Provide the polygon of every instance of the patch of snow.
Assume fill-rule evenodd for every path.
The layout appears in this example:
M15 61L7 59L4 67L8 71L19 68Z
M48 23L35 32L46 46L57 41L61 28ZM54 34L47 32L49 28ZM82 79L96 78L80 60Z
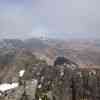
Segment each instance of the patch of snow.
M90 71L94 74L92 75L96 75L96 71L94 70Z
M96 71L95 70L91 70L89 73L90 76L95 75L96 75Z
M75 70L76 68L74 64L72 64L71 67L72 70Z
M17 88L19 85L19 83L11 83L13 84L3 83L5 84L0 84L0 91L3 92L4 92L11 89Z
M36 79L32 79L32 84L37 85L38 81Z
M39 100L42 100L40 97Z
M62 70L60 74L62 76L64 76L64 72Z
M0 96L2 96L2 93L0 93Z
M40 83L38 86L39 89L43 87L42 86Z
M19 75L20 77L24 77L23 76L25 72L25 70L20 70Z

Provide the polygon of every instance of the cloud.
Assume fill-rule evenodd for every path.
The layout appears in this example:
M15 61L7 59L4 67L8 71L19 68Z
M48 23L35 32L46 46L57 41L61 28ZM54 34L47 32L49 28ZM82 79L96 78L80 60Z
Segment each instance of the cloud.
M34 7L33 12L33 16L37 16L35 18L33 17L34 26L37 25L37 27L43 26L46 27L49 32L62 33L66 33L66 34L71 32L74 35L78 35L75 33L79 33L80 37L82 33L82 35L93 36L99 35L100 31L100 27L99 29L100 23L100 11L99 13L100 5L100 1L98 0L40 0L42 1L38 2L37 6ZM38 25L37 24L38 22ZM84 34L85 33L87 34Z
M71 33L71 35L79 36L98 37L100 33L100 27L99 29L100 23L100 11L99 13L100 5L100 1L98 0L33 0L30 2L31 0L21 0L21 3L20 0L14 0L16 1L14 5L10 4L12 3L8 4L7 1L8 0L3 0L6 1L6 3L4 3L4 1L2 6L0 6L0 34L8 34L8 36L19 36L23 37L28 36L37 36L36 32L38 35L42 32L57 33L66 33L66 35L70 33ZM13 1L11 0L10 0L11 2ZM6 4L7 6L4 5Z
M0 8L0 36L1 38L8 37L12 37L14 38L21 37L21 38L26 36L27 34L32 32L32 8L30 7L28 7L24 5L14 4L14 5L10 3L9 5L6 1L4 5L4 2L3 4Z

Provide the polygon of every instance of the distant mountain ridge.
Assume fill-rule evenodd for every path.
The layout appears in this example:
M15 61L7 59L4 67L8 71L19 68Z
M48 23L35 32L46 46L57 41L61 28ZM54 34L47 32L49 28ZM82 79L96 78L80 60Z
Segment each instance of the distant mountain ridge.
M100 40L90 40L84 39L74 40L76 39L68 40L51 39L46 39L46 40L39 38L33 38L24 40L16 39L4 39L0 41L0 47L2 50L7 49L11 49L9 50L16 49L14 50L20 49L21 52L23 48L24 49L32 52L39 56L39 57L47 59L49 62L50 63L54 60L56 56L64 56L70 59L79 64L89 64L100 65Z
M34 48L39 49L47 47L47 46L41 39L33 38L32 39L28 39L23 41L24 40L16 39L4 39L0 41L0 48L9 48L7 49L16 48L14 49L21 48L25 48L30 49Z

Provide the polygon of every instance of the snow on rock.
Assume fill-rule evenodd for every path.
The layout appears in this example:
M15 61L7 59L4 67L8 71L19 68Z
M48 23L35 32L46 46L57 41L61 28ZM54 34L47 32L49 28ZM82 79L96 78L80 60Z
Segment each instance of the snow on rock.
M38 87L39 89L42 88L42 84L39 84Z
M62 71L60 74L60 76L64 76L64 72Z
M25 71L26 70L20 70L19 75L21 77L24 75Z
M39 100L42 100L40 97Z
M3 83L5 84L0 84L0 91L3 92L4 92L11 89L17 88L19 85L19 83L11 83L13 84Z
M0 96L2 96L2 93L0 93Z
M95 75L96 75L96 71L95 70L91 70L89 73L90 76Z
M36 79L32 79L32 84L37 85L38 81Z

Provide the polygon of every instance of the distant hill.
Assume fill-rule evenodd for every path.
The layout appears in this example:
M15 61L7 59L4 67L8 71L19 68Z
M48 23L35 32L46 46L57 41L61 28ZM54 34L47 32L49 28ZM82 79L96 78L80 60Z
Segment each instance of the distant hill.
M65 40L53 39L49 39L43 40L39 38L30 38L32 39L28 39L21 41L23 40L17 39L4 39L0 41L0 47L2 50L7 49L16 49L14 50L20 49L21 52L22 49L30 51L36 54L39 58L46 59L48 60L49 64L54 60L56 56L64 56L70 59L79 64L84 64L88 65L86 64L100 65L100 42L97 38L97 40L79 39Z
M23 42L25 43L24 47L27 48L31 49L32 48L39 49L43 49L48 47L48 45L42 40L37 38L34 38L26 40Z
M0 48L22 48L24 46L24 42L22 40L16 39L4 39L0 41Z
M100 40L98 39L96 40L95 41L95 45L98 47L100 47Z
M18 39L4 39L0 41L0 48L5 48L9 49L13 48L17 49L21 48L32 49L42 49L46 47L48 47L46 43L43 43L45 42L40 39L34 38L30 39L28 39L23 41Z

